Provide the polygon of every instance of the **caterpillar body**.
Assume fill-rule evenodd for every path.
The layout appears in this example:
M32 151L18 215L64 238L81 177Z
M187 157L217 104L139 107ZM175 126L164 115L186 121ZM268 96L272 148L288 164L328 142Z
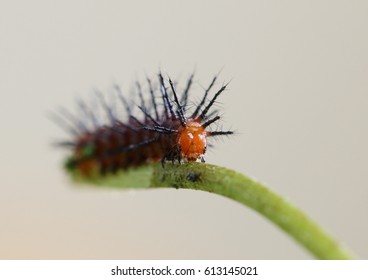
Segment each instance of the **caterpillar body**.
M205 161L204 156L208 146L208 138L233 134L233 131L226 131L210 129L211 125L219 121L220 117L217 111L212 109L218 97L225 91L227 85L223 85L210 99L208 95L216 82L217 76L213 78L209 86L205 89L204 93L197 106L189 114L189 95L193 81L193 73L189 78L179 100L179 96L175 85L169 77L166 81L160 72L158 78L158 89L154 87L152 81L147 78L148 89L147 93L150 100L150 105L146 106L141 86L137 83L138 94L140 98L140 104L136 107L142 112L143 118L139 120L132 112L132 107L122 94L119 87L115 86L118 99L123 105L128 115L128 119L124 122L116 116L111 106L107 105L102 95L98 94L100 102L108 117L110 123L102 125L97 122L95 112L89 108L81 100L78 105L87 119L91 119L93 124L92 129L66 110L61 110L61 116L53 114L53 119L60 125L67 129L73 135L73 140L58 143L72 148L72 155L66 164L69 169L76 169L87 177L96 171L101 174L111 173L134 166L139 166L148 162L154 162L161 161L163 168L167 161L182 163L188 161ZM159 92L159 99L155 94Z

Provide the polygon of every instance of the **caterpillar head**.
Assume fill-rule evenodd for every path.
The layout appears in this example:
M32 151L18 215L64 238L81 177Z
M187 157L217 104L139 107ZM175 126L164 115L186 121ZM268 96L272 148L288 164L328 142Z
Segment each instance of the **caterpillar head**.
M181 148L181 153L182 157L187 159L189 161L195 161L200 158L202 158L206 150L207 142L206 138L208 133L205 131L205 127L196 121L188 121L184 127L179 135L178 142Z

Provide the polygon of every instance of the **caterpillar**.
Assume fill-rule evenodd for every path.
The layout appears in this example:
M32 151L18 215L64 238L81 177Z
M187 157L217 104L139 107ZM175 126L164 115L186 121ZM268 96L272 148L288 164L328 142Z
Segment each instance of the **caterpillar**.
M213 106L218 97L225 91L227 83L216 91L212 98L207 98L217 79L216 74L210 84L205 90L199 102L190 113L189 96L193 82L194 73L190 76L180 97L173 81L169 77L166 81L160 72L158 78L158 88L153 86L153 82L147 77L147 98L143 98L143 91L141 85L137 81L137 91L140 101L136 106L143 117L139 120L133 113L133 107L124 96L119 86L115 85L116 98L123 106L128 116L125 122L118 117L112 106L109 106L100 92L97 93L98 99L108 118L108 124L103 125L98 122L95 112L82 101L77 102L85 119L90 120L92 127L65 109L60 110L59 115L53 114L52 118L72 135L72 141L64 141L57 144L72 148L72 154L67 163L69 169L78 170L81 174L88 176L97 171L100 174L114 173L119 170L142 165L148 162L156 162L161 161L163 168L168 160L173 164L199 160L205 162L204 156L207 150L209 138L234 134L233 131L214 130L209 128L220 120L220 116L217 110L213 110ZM148 98L150 102L150 106L145 105ZM158 90L160 96L155 96Z

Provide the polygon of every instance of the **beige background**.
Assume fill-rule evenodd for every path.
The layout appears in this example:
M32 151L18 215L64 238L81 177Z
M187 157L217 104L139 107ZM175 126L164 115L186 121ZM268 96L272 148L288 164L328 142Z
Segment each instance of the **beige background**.
M178 190L126 191L103 189L77 188L71 183L61 167L66 151L54 149L50 144L56 139L64 139L66 134L46 118L46 113L61 105L73 109L75 97L87 98L94 87L107 91L115 80L127 91L137 77L157 73L158 67L183 82L195 67L197 90L192 92L194 102L202 94L200 86L206 86L215 73L223 67L218 86L232 78L229 88L218 104L224 114L223 128L235 128L239 135L218 141L207 157L209 162L238 170L262 181L303 209L362 258L368 258L368 121L368 1L57 1L0 1L0 125L1 131L0 258L23 259L75 258L94 259L193 259L307 259L309 255L281 231L253 211L222 197L201 192Z

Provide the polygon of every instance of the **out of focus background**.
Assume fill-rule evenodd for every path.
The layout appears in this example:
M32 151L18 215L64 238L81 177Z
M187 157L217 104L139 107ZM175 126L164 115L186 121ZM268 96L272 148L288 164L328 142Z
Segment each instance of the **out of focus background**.
M192 92L193 102L197 101L214 75L222 69L216 88L231 79L229 87L216 104L223 116L223 129L236 129L238 135L218 140L207 156L207 162L234 169L262 182L301 208L360 258L368 258L368 16L368 1L363 1L73 1L0 1L0 125L1 131L0 160L0 259L302 259L312 258L303 249L275 226L253 211L225 198L203 192L171 189L136 191L74 186L61 166L69 152L52 147L53 140L68 139L64 132L47 118L47 113L63 106L74 112L77 97L88 100L94 88L107 93L115 81L127 94L137 78L155 77L159 68L183 84L195 68L195 86Z

